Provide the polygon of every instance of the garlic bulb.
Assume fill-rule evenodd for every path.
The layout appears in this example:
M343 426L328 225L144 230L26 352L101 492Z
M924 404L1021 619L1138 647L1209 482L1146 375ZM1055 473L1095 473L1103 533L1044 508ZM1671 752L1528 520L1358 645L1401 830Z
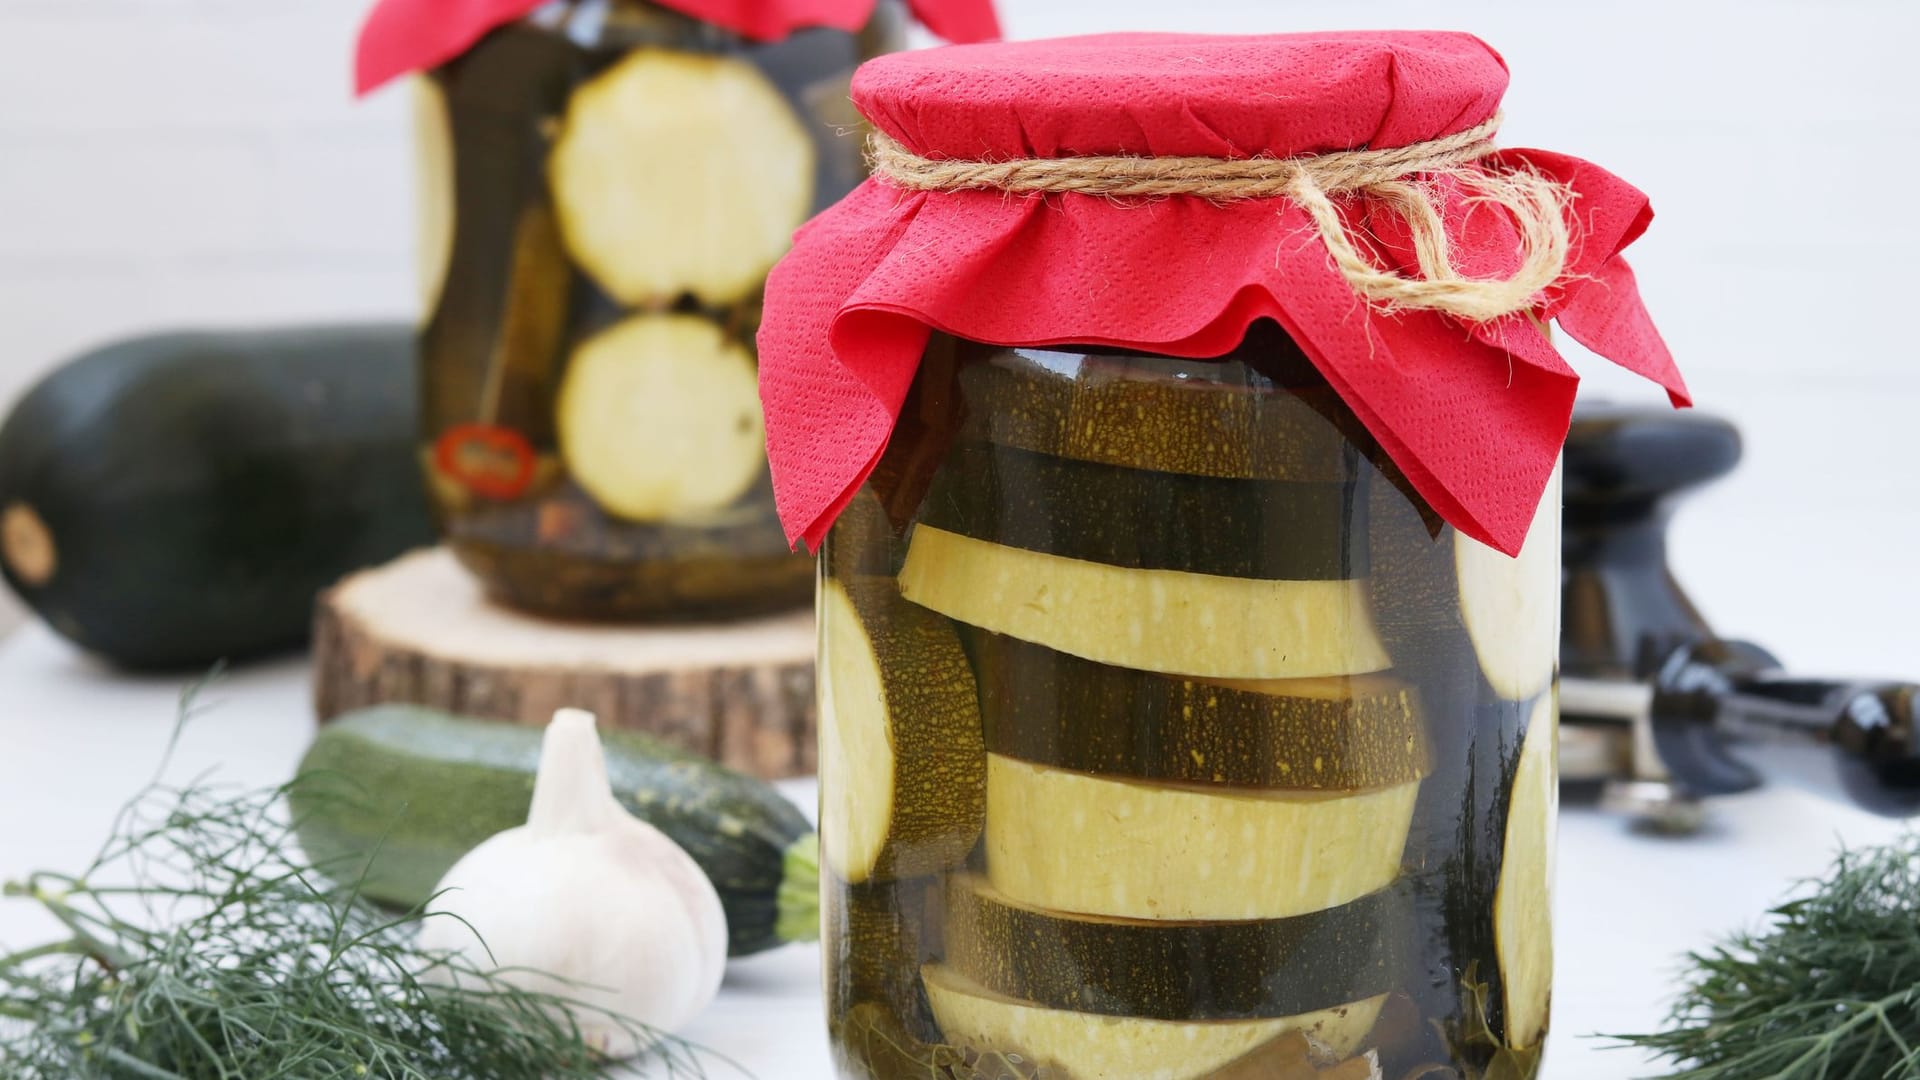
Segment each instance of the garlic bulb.
M563 708L547 727L527 824L492 836L457 862L442 879L421 930L422 946L461 953L473 966L502 968L504 977L528 989L561 995L591 1005L574 1017L591 1043L613 1057L629 1057L647 1047L600 1009L665 1034L681 1027L709 1004L718 991L727 954L728 932L722 905L711 884L691 857L657 829L633 817L615 801L592 713Z

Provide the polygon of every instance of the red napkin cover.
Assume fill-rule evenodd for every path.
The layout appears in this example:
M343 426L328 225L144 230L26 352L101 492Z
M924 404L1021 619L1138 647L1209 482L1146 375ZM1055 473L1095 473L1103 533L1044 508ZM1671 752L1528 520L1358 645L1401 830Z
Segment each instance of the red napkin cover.
M377 0L362 26L356 53L356 92L364 95L400 75L434 68L462 54L490 30L530 14L549 0ZM822 27L852 32L868 23L878 0L651 0L655 3L758 41L780 40L803 28ZM947 41L976 42L996 39L1001 32L991 0L908 0L915 18Z
M1573 245L1563 274L1530 311L1479 324L1412 307L1391 313L1362 299L1336 268L1304 209L1283 197L1212 202L1188 195L1121 201L1076 194L1022 196L989 190L917 192L871 180L798 231L794 248L769 279L760 345L760 378L777 503L790 539L816 546L882 454L932 330L993 345L1104 345L1200 359L1228 354L1257 319L1273 318L1292 336L1432 507L1463 532L1512 555L1520 547L1567 432L1578 380L1542 329L1549 319L1592 350L1664 386L1677 407L1690 398L1619 254L1652 220L1646 196L1594 164L1539 150L1499 149L1483 161L1490 167L1528 166L1572 191ZM1355 32L1274 36L1117 35L945 48L886 56L862 66L852 86L855 102L880 130L922 157L992 160L1086 156L1290 157L1414 144L1470 130L1494 117L1509 78L1501 56L1471 34ZM1455 267L1470 278L1502 275L1520 262L1515 222L1448 187L1441 208ZM1386 269L1417 267L1407 227L1391 208L1335 198Z

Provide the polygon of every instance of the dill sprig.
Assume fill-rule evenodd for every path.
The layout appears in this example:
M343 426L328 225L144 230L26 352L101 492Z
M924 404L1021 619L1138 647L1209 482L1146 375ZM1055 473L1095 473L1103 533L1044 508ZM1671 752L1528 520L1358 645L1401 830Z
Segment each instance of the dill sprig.
M1805 883L1806 893L1772 910L1769 925L1759 932L1737 934L1710 951L1688 955L1686 983L1662 1032L1619 1037L1672 1063L1679 1070L1666 1075L1681 1080L1920 1080L1920 835L1911 834L1884 846L1841 851L1824 881Z
M66 938L0 957L0 1075L15 1080L553 1080L603 1076L608 1061L583 1038L572 1010L592 1009L564 997L522 989L456 955L426 952L415 943L415 913L395 918L358 901L355 886L336 884L289 853L299 850L283 807L287 788L232 793L201 781L178 787L152 783L123 807L108 842L81 874L39 873L5 886L5 894L37 903L66 929ZM703 1063L691 1047L620 1017L608 1017L654 1047L645 1061L661 1077L703 1077Z

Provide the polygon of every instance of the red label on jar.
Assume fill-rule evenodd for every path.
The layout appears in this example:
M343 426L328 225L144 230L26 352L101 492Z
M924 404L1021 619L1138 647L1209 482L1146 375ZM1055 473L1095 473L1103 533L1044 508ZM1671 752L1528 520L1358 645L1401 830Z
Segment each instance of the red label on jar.
M493 499L512 499L522 494L532 482L536 467L536 454L529 441L519 432L495 425L475 423L459 425L446 431L435 443L435 463L438 470L476 494Z

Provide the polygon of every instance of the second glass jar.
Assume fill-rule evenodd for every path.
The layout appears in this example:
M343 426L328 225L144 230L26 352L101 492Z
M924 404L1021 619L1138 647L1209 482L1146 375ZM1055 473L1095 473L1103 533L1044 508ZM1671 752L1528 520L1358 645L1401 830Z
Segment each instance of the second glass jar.
M422 461L447 544L500 601L558 616L624 619L744 615L804 605L812 589L812 560L790 551L774 512L756 384L754 344L764 278L799 224L852 189L865 175L847 83L858 62L898 46L904 29L898 5L885 0L861 34L806 29L780 42L757 43L642 0L570 0L493 32L467 52L418 81L422 280L429 317L422 334Z
M886 1080L928 1077L1168 1078L1391 1075L1533 1077L1549 1012L1559 558L1557 478L1517 560L1460 535L1434 515L1285 334L1262 325L1233 356L1195 361L1094 349L1000 349L935 337L882 462L827 538L821 584L821 834L829 1011L841 1075Z

